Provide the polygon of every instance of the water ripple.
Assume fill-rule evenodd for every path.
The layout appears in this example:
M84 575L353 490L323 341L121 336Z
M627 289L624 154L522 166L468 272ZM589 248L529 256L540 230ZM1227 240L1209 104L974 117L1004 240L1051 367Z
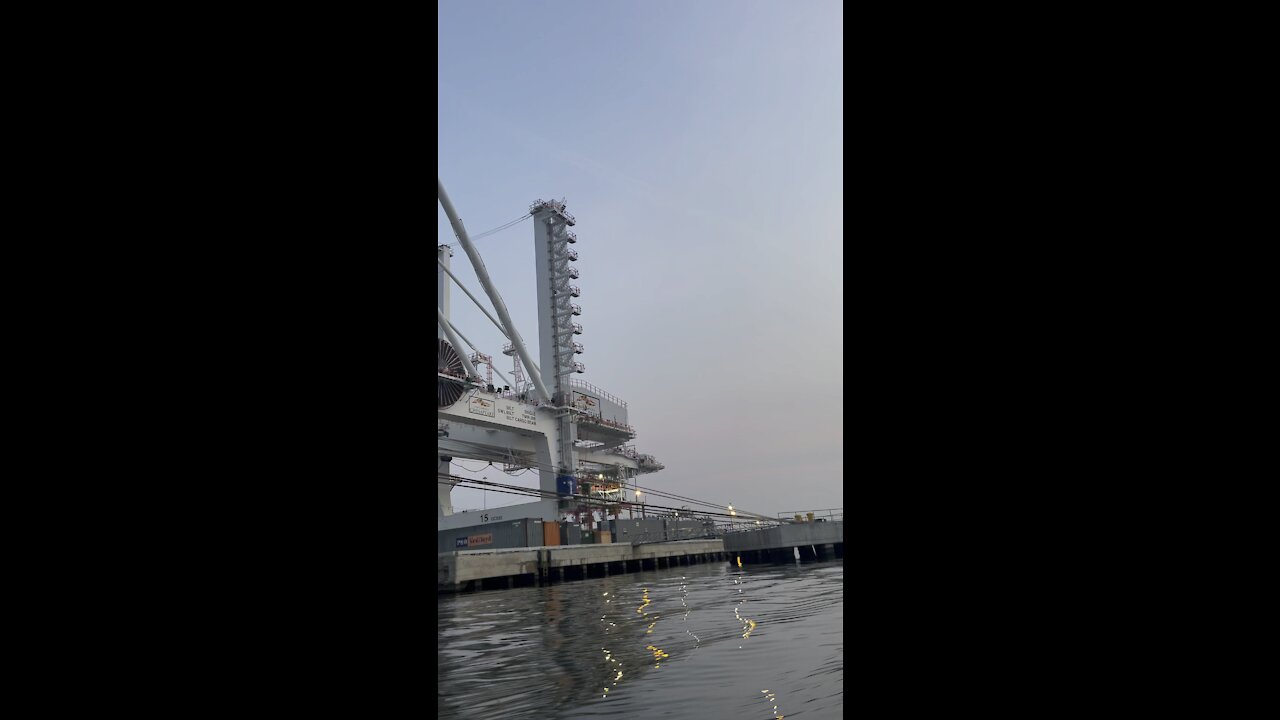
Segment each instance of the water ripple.
M793 717L840 718L843 707L843 564L829 562L805 565L702 564L545 586L443 596L438 604L439 718L575 718L688 717L700 720Z

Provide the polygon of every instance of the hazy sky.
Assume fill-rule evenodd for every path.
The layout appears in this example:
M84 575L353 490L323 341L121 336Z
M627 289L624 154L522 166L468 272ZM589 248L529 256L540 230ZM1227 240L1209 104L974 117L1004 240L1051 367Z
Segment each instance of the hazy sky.
M472 236L519 217L539 198L564 198L576 220L582 335L587 373L575 376L627 400L638 451L654 454L667 469L639 477L640 484L761 513L843 506L843 77L842 4L837 0L645 0L441 0L439 4L439 176ZM527 221L476 243L524 338L535 345L538 337L532 224ZM498 368L511 377L500 334L455 287L452 317L463 333L498 359ZM459 489L452 492L455 510L523 503L530 498ZM487 304L470 264L459 246L452 261L454 272ZM536 488L533 472L513 478L493 470L464 474ZM457 243L438 202L438 243Z

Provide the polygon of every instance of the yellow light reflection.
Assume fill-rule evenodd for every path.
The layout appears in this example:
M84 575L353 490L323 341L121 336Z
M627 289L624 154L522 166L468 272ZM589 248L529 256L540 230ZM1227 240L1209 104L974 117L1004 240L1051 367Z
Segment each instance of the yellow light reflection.
M766 694L766 701L773 704L773 710L775 714L774 716L776 720L781 720L785 717L778 712L778 707L776 703L776 695L767 690L762 690L762 693Z
M645 648L653 652L655 663L655 669L659 668L659 662L663 659L670 657L665 651L652 645L650 645Z

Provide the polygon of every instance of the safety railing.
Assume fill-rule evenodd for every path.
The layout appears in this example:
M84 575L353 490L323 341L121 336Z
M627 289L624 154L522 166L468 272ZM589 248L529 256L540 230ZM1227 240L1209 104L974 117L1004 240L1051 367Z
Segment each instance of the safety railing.
M571 379L570 384L572 389L579 390L591 395L607 399L619 406L625 408L627 407L627 402L615 396L601 388L585 381L575 379Z
M832 508L830 509L806 510L787 511L777 513L777 519L784 521L799 522L822 521L843 521L843 508Z

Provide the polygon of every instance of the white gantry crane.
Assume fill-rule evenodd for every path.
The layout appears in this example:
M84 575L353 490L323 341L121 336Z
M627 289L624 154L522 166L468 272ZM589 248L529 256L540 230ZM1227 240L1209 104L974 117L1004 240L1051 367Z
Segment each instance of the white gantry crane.
M497 316L496 318L450 270L453 253L449 245L438 246L438 481L438 526L442 531L492 521L495 513L453 512L450 494L454 486L449 467L452 458L474 459L536 469L543 497L533 502L501 508L501 520L532 518L553 522L563 516L610 508L616 517L619 502L626 501L627 482L637 474L659 471L664 467L649 455L640 455L628 444L636 435L628 423L626 402L595 386L573 378L586 370L576 358L585 348L574 339L584 331L574 319L582 309L572 301L581 291L569 281L580 276L575 266L577 236L569 229L577 223L562 202L537 200L530 208L534 229L539 327L538 360L515 327L505 304L439 179L437 197ZM475 363L484 362L489 373L495 370L491 355L474 346L450 320L450 283L458 285L508 340L502 353L514 357L517 383L498 388L477 374ZM529 382L525 382L521 364L527 369Z

